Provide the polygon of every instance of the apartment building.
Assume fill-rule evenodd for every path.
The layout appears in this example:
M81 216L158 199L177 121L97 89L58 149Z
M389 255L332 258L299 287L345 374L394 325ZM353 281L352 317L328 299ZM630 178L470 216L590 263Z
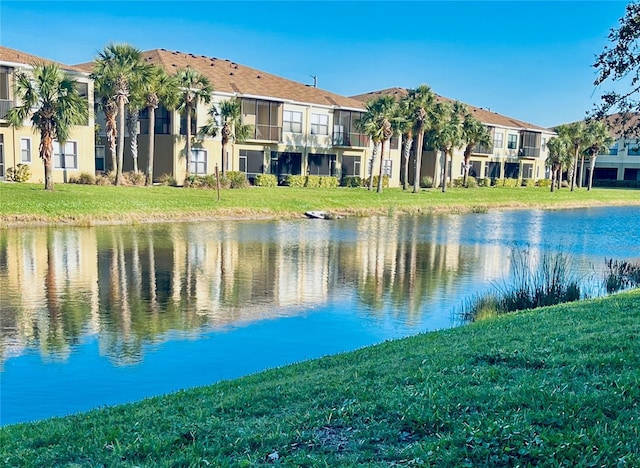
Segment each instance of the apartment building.
M15 73L20 70L31 70L36 63L52 63L52 61L10 48L0 46L0 180L6 180L7 170L25 164L30 166L31 174L29 182L44 183L44 166L39 157L40 134L31 125L30 121L25 121L23 126L19 128L11 127L6 119L7 112L12 108L19 105L14 92L14 83ZM54 141L54 169L52 174L54 182L66 182L72 176L82 172L95 173L95 148L94 116L90 114L84 125L74 127L68 140L63 146ZM62 64L57 64L75 80L79 91L88 101L89 109L93 109L93 84L87 73L77 68Z
M593 181L606 180L617 180L640 181L640 139L632 135L624 136L624 128L622 114L613 114L606 119L609 126L611 135L615 140L614 144L609 148L608 153L599 155L596 159ZM627 128L632 128L640 124L640 115L634 115L629 117L627 124ZM585 171L585 181L587 181L589 176L589 167Z
M550 177L544 162L548 156L546 143L555 133L551 130L493 112L489 110L465 104L470 112L488 128L493 142L492 147L476 146L471 156L469 174L473 177L499 179L509 178L534 180ZM443 171L443 157L440 151L434 151L425 145L422 156L420 180L427 176L433 178L435 184L441 183ZM392 95L399 99L407 95L408 90L404 88L390 88L371 92L351 97L361 102L366 102L371 99L383 95ZM464 174L463 148L459 148L454 151L448 172L450 179L456 179ZM415 163L415 154L412 154L409 164L409 182L413 182ZM454 100L438 95L437 100L452 102Z
M229 60L161 49L142 52L145 62L160 66L171 75L180 69L190 67L208 78L214 90L212 104L199 103L192 119L191 134L193 138L189 173L198 175L213 174L217 165L222 171L222 151L221 136L203 137L198 135L200 128L206 124L210 107L230 98L240 99L243 123L253 125L253 133L246 141L230 144L226 170L245 172L250 181L258 174L275 174L281 182L288 175L309 175L334 176L341 180L348 176L368 177L370 172L368 162L373 150L368 137L357 130L356 122L365 110L360 101L254 69ZM180 183L185 177L186 120L179 112L161 107L156 112L155 133L154 177L170 174ZM385 156L384 170L392 187L400 184L400 150L396 140ZM148 115L143 110L140 120L140 134L138 138L139 168L147 167L148 134L149 124ZM96 170L110 170L109 157L105 158L106 136L101 130L96 144ZM132 159L125 154L124 170L130 170ZM91 63L77 65L87 71L91 69Z

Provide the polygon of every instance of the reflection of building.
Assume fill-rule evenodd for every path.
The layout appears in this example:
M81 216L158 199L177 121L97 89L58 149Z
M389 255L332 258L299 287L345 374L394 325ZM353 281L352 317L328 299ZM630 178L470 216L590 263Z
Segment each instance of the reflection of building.
M534 179L549 178L544 164L547 156L546 142L556 133L548 129L493 112L491 110L467 105L472 114L486 126L491 136L493 143L491 148L476 145L470 159L470 175L479 178L502 179L506 178L521 179ZM432 177L437 185L442 179L442 155L430 149L426 145L423 151L420 180L426 176ZM459 148L454 151L448 172L449 178L454 179L463 175L463 148ZM399 98L407 95L407 88L389 88L352 97L363 102L380 95L393 95ZM409 163L409 178L412 182L415 163L415 154L413 154ZM438 96L438 100L453 102L448 98Z
M31 69L34 63L52 62L20 51L0 46L0 180L5 180L8 169L15 168L20 164L29 165L31 170L30 182L44 182L44 166L39 157L40 134L34 131L28 120L22 128L10 127L6 118L7 110L22 104L16 100L14 89L16 72L22 70L27 71ZM84 172L93 173L95 169L94 150L95 138L93 113L91 112L85 125L73 127L68 141L62 146L54 141L54 169L52 175L54 182L65 182L72 176ZM75 79L79 91L88 101L89 109L93 109L93 84L86 73L77 68L60 64L61 69Z

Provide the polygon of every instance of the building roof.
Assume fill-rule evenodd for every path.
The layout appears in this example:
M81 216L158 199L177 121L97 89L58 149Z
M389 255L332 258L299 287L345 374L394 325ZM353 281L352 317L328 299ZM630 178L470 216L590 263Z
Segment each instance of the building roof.
M189 67L201 73L209 79L214 91L249 96L271 97L290 101L362 110L362 103L358 100L347 97L318 88L284 78L242 65L230 60L162 49L157 49L142 52L145 61L162 67L168 73L175 74L179 69ZM91 70L92 62L76 65L87 71Z
M541 131L553 133L552 130L510 117L485 109L476 107L465 103L468 108L478 120L487 125L508 127L513 128ZM353 96L351 97L363 103L379 96L388 95L392 95L399 99L407 95L409 91L405 88L395 87ZM442 102L455 102L452 99L442 96L436 94L437 99Z
M61 69L78 73L85 73L85 71L78 67L68 65L48 59L29 54L21 51L2 46L0 46L0 61L18 64L33 65L37 63L53 63L58 65Z

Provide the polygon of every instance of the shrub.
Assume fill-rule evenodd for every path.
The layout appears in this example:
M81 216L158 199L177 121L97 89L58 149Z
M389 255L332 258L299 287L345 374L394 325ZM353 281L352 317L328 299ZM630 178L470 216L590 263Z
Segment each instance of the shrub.
M492 183L492 179L490 178L481 178L477 180L479 188L480 187L491 187Z
M478 187L478 183L475 177L473 177L469 176L467 179L467 188L476 188Z
M551 185L551 179L539 179L537 182L537 186L540 187L545 188L549 188Z
M640 188L640 181L636 180L626 180L604 179L593 179L593 187L600 187L623 188Z
M316 175L310 175L306 177L305 183L305 187L312 188L316 188L320 187L320 183L321 177Z
M264 187L273 187L277 186L278 182L276 176L272 174L257 174L254 180L254 185Z
M92 185L96 184L96 177L92 174L84 172L83 172L76 176L71 176L69 180L69 183L81 184L86 185Z
M533 179L522 179L521 184L525 187L535 187L536 185L535 180Z
M322 177L321 177L319 182L319 186L323 188L335 188L339 185L337 177L331 176L324 176Z
M453 187L462 187L463 185L463 177L459 177L457 178L452 180L452 183Z
M347 187L362 187L363 183L363 179L361 177L357 176L348 176L343 178L342 182L342 186Z
M382 181L383 188L388 188L389 184L389 178L386 174L383 177L383 183ZM377 189L378 184L379 176L374 176L373 179L373 187ZM368 187L370 178L366 178L366 187L367 185Z
M510 178L506 178L501 180L501 184L500 186L509 188L513 188L518 186L519 185L519 181L518 179Z
M246 188L250 186L248 179L247 181L246 173L238 171L226 171L225 175L221 179L221 185L223 178L228 179L229 187L233 189L239 189Z
M605 260L606 270L604 284L608 293L616 292L625 289L640 286L640 263L636 264L624 261Z
M421 185L424 188L433 188L434 186L434 181L432 177L430 176L426 176L422 178Z
M144 186L146 178L143 172L128 171L128 172L123 173L123 181L125 185L138 186Z
M11 167L12 168L7 169L6 174L7 180L21 183L26 182L31 178L31 170L29 165L23 164L18 164L15 168Z
M158 178L158 180L161 185L170 186L177 186L177 182L174 176L166 173L161 175Z
M285 180L284 183L285 186L300 188L305 186L305 182L306 177L301 175L288 175Z

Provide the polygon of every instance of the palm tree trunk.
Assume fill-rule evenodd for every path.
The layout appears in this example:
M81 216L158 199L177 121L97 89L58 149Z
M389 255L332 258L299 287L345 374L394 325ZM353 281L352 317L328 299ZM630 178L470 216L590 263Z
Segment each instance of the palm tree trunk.
M53 173L53 139L51 133L44 129L41 134L40 155L43 161L45 181L45 190L52 191L54 190L54 184L52 175Z
M579 188L582 188L583 175L584 167L584 154L582 154L581 157L580 167L578 180L577 183Z
M408 167L411 147L413 142L413 138L409 135L405 141L405 144L403 150L404 167L403 176L403 190L408 190Z
M552 165L551 170L551 181L550 192L554 193L555 186L556 170Z
M153 184L154 155L155 131L155 107L149 105L148 109L149 119L149 131L148 154L148 164L146 176L145 185L149 186Z
M384 155L384 151L386 140L383 140L381 144L380 164L379 169L379 177L377 189L377 193L382 193L383 189L383 173Z
M122 184L122 170L124 154L124 130L125 126L124 103L124 99L119 98L118 103L118 161L115 184L118 186Z
M413 193L419 193L420 189L421 163L424 134L421 128L417 133L417 145L415 155L416 160L415 163L415 171L413 185Z
M189 177L190 173L189 168L190 170L191 144L191 107L186 105L186 153L185 157L186 161L185 181Z
M373 190L373 170L375 162L375 160L378 148L378 143L374 141L374 147L372 151L371 163L369 165L369 175L370 173L368 190L371 191Z
M447 185L448 169L448 150L444 150L444 164L443 171L442 192L446 192Z
M136 109L129 109L129 112L127 116L127 127L130 139L130 149L133 165L133 171L137 173L139 171L138 164L138 146L137 141L138 133L138 129L139 111Z
M589 176L588 189L586 190L590 191L592 187L593 177L593 173L594 173L597 155L593 153L590 157L590 171Z
M573 192L576 184L577 173L578 169L578 151L576 148L575 156L574 156L572 173L571 188L570 190Z
M228 141L227 141L222 140L222 156L221 160L222 168L222 175L224 176L228 165L227 150Z

